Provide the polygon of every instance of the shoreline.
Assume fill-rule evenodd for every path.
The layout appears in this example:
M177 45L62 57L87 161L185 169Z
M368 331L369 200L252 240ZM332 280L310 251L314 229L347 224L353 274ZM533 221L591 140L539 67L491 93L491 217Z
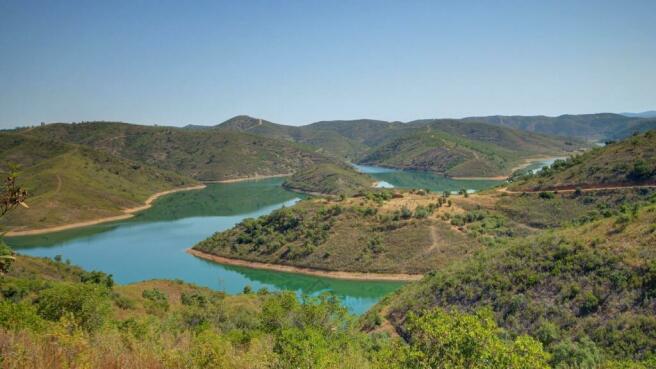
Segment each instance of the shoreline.
M155 193L146 199L143 205L122 210L123 214L114 216L95 219L86 221L78 222L62 225L30 230L16 231L9 231L4 236L11 237L37 235L50 233L73 229L110 222L128 219L134 216L135 213L145 210L151 207L154 202L160 197L174 193L179 192L204 189L207 186L204 184L179 188Z
M305 267L301 267L261 262L257 262L219 256L188 248L184 251L193 256L220 264L238 266L253 269L259 269L300 274L346 280L383 281L409 282L420 280L424 274L382 273L364 273L356 272L328 271Z
M285 173L287 174L264 175L260 175L245 177L221 180L207 181L201 181L206 184L217 183L223 183L221 184L230 183L234 183L255 180L259 180L273 178L288 177L294 174L292 173Z
M501 176L503 175L498 176L482 177L469 177L463 176L449 177L456 180L506 180L516 171L525 168L529 166L533 163L538 161L542 161L561 158L564 156L550 156L548 157L542 157L530 158L524 159L523 163L516 166L511 169L511 174L507 176Z

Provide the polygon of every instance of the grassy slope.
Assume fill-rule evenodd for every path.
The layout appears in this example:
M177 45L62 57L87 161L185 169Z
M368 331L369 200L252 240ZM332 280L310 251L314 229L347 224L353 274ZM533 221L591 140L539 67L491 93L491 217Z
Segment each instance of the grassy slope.
M109 154L80 146L60 143L56 141L44 140L13 133L1 133L0 138L0 155L4 161L21 164L20 184L30 192L29 209L19 208L2 219L2 224L11 227L39 228L76 222L121 214L121 209L142 205L145 200L153 193L174 188L195 184L195 180L169 172L152 168L143 164L115 157Z
M339 195L352 195L358 192L369 189L373 183L373 179L367 175L358 172L349 165L336 163L325 163L316 165L299 170L292 176L287 179L283 185L285 188L305 192L316 192L324 194Z
M531 190L557 188L571 188L579 186L620 184L627 185L656 181L656 131L650 131L606 146L589 151L584 154L556 164L551 169L545 170L536 175L517 181L509 187L513 190ZM636 167L642 168L637 171Z
M349 198L342 201L319 199L306 200L293 207L253 220L246 220L230 230L218 233L195 246L199 250L221 256L261 262L269 262L327 270L393 273L422 273L439 268L474 254L490 241L492 235L497 236L500 242L509 234L523 233L510 222L498 225L493 218L478 222L478 233L467 234L451 224L451 219L457 219L464 210L458 207L445 205L430 211L427 206L438 203L438 195L405 192L402 197L398 196L384 200L371 193L366 197ZM417 209L426 209L425 217L417 215ZM409 214L404 218L401 210L405 207Z
M119 156L183 174L204 181L232 179L257 175L266 175L287 174L307 165L331 160L309 149L289 142L237 132L217 130L188 130L176 128L143 126L120 123L83 123L81 124L53 124L31 130L28 134L40 137L47 137L69 142L87 145Z

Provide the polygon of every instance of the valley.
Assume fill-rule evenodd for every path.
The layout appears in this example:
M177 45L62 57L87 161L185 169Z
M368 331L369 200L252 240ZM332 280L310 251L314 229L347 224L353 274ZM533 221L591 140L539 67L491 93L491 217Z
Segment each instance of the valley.
M350 334L369 336L380 334L412 343L416 332L412 322L425 311L451 311L449 319L463 313L462 319L487 319L514 337L530 337L550 355L561 350L596 350L604 360L648 360L639 348L652 344L651 332L649 265L641 260L652 260L653 204L656 198L654 136L652 131L595 149L566 151L565 146L520 150L523 141L513 141L513 151L497 144L467 141L484 131L478 123L469 132L470 138L456 138L457 131L438 134L439 142L429 135L427 147L445 147L450 154L468 152L474 160L461 161L478 176L456 176L460 164L428 168L402 165L404 150L395 145L395 165L380 161L385 167L346 163L335 154L302 147L307 158L278 172L240 171L241 177L207 177L183 169L179 176L176 161L132 161L135 143L106 144L110 141L76 138L75 128L65 128L64 143L53 146L40 134L6 133L2 150L27 168L21 173L29 187L31 176L52 176L56 180L44 193L56 199L69 191L71 153L86 155L81 167L96 170L76 179L91 184L105 170L111 178L131 178L119 186L161 183L153 180L133 181L130 170L168 182L136 204L112 210L123 214L86 224L56 225L42 230L14 228L6 242L21 255L17 261L20 270L33 268L30 263L55 263L55 270L70 269L72 264L111 274L117 295L135 302L155 289L174 301L191 292L208 297L218 291L231 295L225 306L247 303L256 306L284 297L287 290L310 310L330 293L348 313L360 315ZM159 314L148 299L113 312L114 320L140 314ZM36 196L2 222L14 226L35 208L52 209ZM379 164L377 152L396 142L413 142L415 136L402 134L361 158L360 163ZM629 336L644 343L615 347ZM115 189L110 181L100 181L102 192ZM547 301L549 309L539 310L536 301ZM564 251L566 264L553 265ZM58 160L68 164L60 167L45 165ZM51 265L36 273L56 273ZM482 165L481 154L492 161ZM488 308L487 318L476 315ZM247 296L258 291L256 302ZM569 362L570 354L557 360ZM121 297L111 303L123 305ZM193 129L198 135L206 129Z

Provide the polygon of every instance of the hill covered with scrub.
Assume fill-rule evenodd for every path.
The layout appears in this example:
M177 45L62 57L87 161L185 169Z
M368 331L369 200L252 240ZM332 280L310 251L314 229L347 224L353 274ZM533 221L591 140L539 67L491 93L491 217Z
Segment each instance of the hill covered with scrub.
M83 145L123 158L182 174L200 181L214 181L259 176L290 174L305 166L332 161L311 149L289 142L239 132L192 130L169 127L146 126L122 123L106 122L90 122L75 124L51 124L21 132L32 137L46 138Z
M337 121L324 121L297 127L283 125L241 115L212 128L206 128L207 133L215 130L245 132L304 144L319 148L321 152L349 161L405 169L422 170L457 176L492 176L509 175L514 167L520 164L528 157L561 155L587 146L585 142L506 128L478 122L444 119L419 120L406 123L371 120Z
M504 242L509 235L527 233L518 223L481 213L468 220L478 223L480 233L470 236L457 227L462 222L465 210L443 194L432 194L425 191L401 191L379 190L363 193L351 198L333 199L308 199L292 207L282 209L256 219L246 219L230 230L218 233L196 245L194 249L208 254L250 261L272 263L332 271L421 274L471 256L490 243Z
M550 167L535 174L521 176L514 178L510 190L566 189L583 188L605 186L624 186L656 183L656 129L642 134L638 134L617 142L612 142L604 147L595 148L581 155L577 155L567 159L558 161Z
M0 220L0 224L14 229L27 227L31 229L47 227L122 214L122 209L140 206L150 196L157 192L200 184L188 177L79 145L63 143L57 140L3 132L0 136L0 155L3 161L0 172L5 172L9 170L5 163L14 163L20 165L20 181L29 193L29 209L21 207Z

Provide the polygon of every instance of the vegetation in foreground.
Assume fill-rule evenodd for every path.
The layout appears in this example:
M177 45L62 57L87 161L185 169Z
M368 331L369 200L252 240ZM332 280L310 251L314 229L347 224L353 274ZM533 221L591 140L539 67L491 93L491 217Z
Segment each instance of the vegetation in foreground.
M329 295L299 299L292 293L270 293L264 290L232 296L176 281L151 281L125 286L114 285L110 276L99 272L87 272L61 261L18 256L8 274L0 277L0 368L120 368L124 369L177 368L366 368L449 368L458 367L481 368L547 368L549 356L535 339L525 336L513 337L499 329L485 310L473 314L449 313L443 310L434 310L429 314L408 318L417 337L408 344L388 335L362 332L356 319L348 314L336 298Z

